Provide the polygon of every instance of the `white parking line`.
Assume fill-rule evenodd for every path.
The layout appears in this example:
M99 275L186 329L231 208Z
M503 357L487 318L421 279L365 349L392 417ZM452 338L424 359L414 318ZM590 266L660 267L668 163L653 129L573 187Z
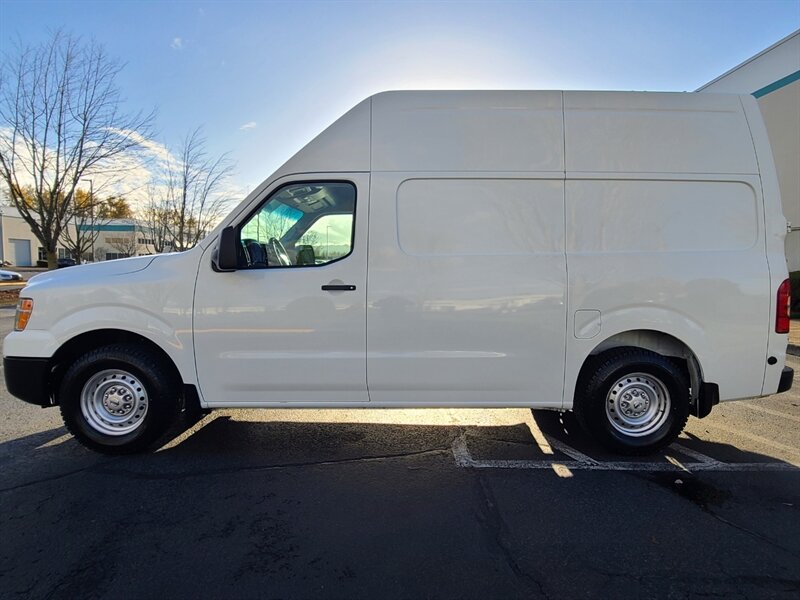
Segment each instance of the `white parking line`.
M699 452L681 445L677 443L673 443L670 447L677 450L683 454L692 458L701 463L708 464L715 464L719 463L719 461Z
M554 448L563 454L579 462L590 464L595 463L595 460L577 450L558 440L550 437L543 433L531 415L531 418L526 419L526 423L534 439L544 454L553 454L552 448Z
M467 447L465 435L461 434L452 441L452 451L456 465L459 467L471 467L474 462Z
M550 443L554 448L560 452L581 463L589 465L593 464L597 464L597 461L566 444L557 440L550 439Z
M553 470L560 476L564 473L579 470L606 471L671 472L691 472L706 471L729 472L771 472L800 471L799 467L786 463L775 462L767 463L724 463L704 456L707 462L681 463L677 461L662 463L611 461L607 462L593 461L589 462L581 460L567 461L545 460L476 460L470 455L465 436L461 434L453 440L452 451L456 465L461 468L490 469L506 469Z
M553 455L553 450L550 441L544 433L540 429L532 417L526 420L526 423L531 433L534 440L543 454L548 455Z

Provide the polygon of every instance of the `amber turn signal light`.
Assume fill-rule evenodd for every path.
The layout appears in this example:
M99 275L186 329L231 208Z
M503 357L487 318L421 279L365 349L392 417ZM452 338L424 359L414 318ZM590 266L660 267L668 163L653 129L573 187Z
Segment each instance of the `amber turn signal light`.
M33 300L29 298L20 298L17 305L15 320L15 331L21 331L25 329L30 319L33 308Z

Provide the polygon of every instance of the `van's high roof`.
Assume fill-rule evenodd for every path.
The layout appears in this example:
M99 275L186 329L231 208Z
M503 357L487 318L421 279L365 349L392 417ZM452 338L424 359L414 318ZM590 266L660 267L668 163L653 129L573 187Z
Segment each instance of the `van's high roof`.
M742 103L755 101L746 95L644 92L509 91L393 91L373 95L351 109L296 154L277 173L386 171L411 172L562 173L571 172L755 174L759 171ZM607 150L597 153L598 146Z

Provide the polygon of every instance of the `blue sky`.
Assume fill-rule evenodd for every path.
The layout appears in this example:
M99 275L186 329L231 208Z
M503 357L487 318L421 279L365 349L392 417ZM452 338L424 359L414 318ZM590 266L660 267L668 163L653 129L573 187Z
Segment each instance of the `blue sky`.
M54 27L98 40L116 57L127 63L119 80L129 109L157 109L158 141L174 147L191 129L203 125L212 153L230 152L237 165L234 183L244 191L256 185L324 127L364 97L386 89L627 89L691 91L800 27L800 0L673 2L221 2L151 2L139 1L51 2L0 0L0 50L7 51L18 38L38 42Z

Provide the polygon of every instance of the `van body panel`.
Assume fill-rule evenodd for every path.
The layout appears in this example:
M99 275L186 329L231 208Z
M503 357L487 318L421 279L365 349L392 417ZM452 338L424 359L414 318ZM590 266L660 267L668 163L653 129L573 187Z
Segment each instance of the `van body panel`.
M352 252L344 259L319 266L300 268L245 269L227 273L214 272L210 248L200 261L195 294L194 335L197 375L204 401L208 406L250 406L301 402L356 403L367 402L366 364L367 221L369 198L369 174L320 173L300 180L333 181L350 181L356 186L355 235ZM299 180L293 177L280 179L267 189L261 201L288 182ZM330 284L355 285L354 291L324 291L321 287Z
M50 357L63 345L79 335L99 330L115 330L135 333L155 343L169 355L186 383L196 384L192 335L192 308L194 281L198 259L203 249L197 248L186 252L134 258L78 266L34 276L27 284L24 294L35 298L35 310L25 331L11 333L4 340L3 356L29 356Z
M468 92L394 92L373 96L372 171L427 172L531 172L564 171L563 142L563 122L561 92L514 92L476 91Z
M626 253L723 252L752 250L757 242L761 217L756 195L759 184L756 178L752 185L742 181L659 179L627 179L620 175L614 179L570 178L567 184L567 217L568 227L567 252L572 253L605 254Z
M339 173L366 172L370 170L371 153L370 134L372 123L372 99L368 98L358 104L343 115L302 148L276 171L269 181L291 174L302 173Z
M564 113L566 148L566 171L571 172L588 171L614 173L648 172L653 173L721 173L758 174L758 165L750 141L750 133L737 95L699 95L680 93L596 92L564 92Z
M569 279L571 307L594 307L602 313L601 335L589 339L568 338L566 382L574 384L584 362L603 341L617 334L634 331L655 331L669 335L681 342L697 358L705 381L718 383L721 401L760 395L760 382L764 372L766 344L766 333L761 325L768 311L766 283L760 275L763 265L757 258L744 256L739 264L720 267L714 257L700 257L684 254L669 259L649 257L653 276L653 282L643 283L636 273L641 266L641 256L616 256L614 272L609 272L607 262L591 255L569 256ZM734 284L725 275L734 272L746 274ZM572 397L569 386L565 391L566 407L571 407ZM741 314L748 309L756 318L742 319ZM625 294L623 303L614 297L619 291ZM673 272L677 267L684 271L679 275Z
M757 176L738 175L735 181L728 175L669 176L652 174L629 179L630 175L569 174L566 184L567 250L571 314L580 309L598 309L602 315L602 333L599 339L567 341L567 382L574 381L586 357L605 339L625 331L650 330L669 334L687 346L697 358L706 380L719 384L721 400L759 395L764 371L767 336L764 324L769 314L771 300L769 278L763 247L760 183ZM572 397L565 389L566 407Z
M202 406L466 406L571 408L579 372L591 355L624 335L629 343L665 335L665 350L696 361L702 381L718 385L721 400L776 393L786 355L787 335L775 333L776 289L787 276L784 248L786 228L767 134L754 98L711 94L465 91L461 92L388 92L364 100L310 142L237 206L197 248L181 254L73 268L33 278L22 295L35 301L28 329L10 334L3 343L5 357L49 358L74 336L102 328L136 332L164 349L187 384L198 384ZM241 225L263 200L285 183L350 180L357 188L353 253L330 264L217 272L211 264L221 228ZM338 282L356 286L352 291L323 291L320 286Z
M752 142L758 158L761 175L760 180L763 198L762 210L764 215L765 247L769 271L771 296L772 300L767 323L768 343L766 358L776 357L775 364L767 364L761 393L765 395L775 393L779 386L785 361L789 334L777 334L775 330L777 304L775 300L779 286L788 276L788 271L785 253L785 242L787 231L787 221L782 212L782 204L777 174L767 133L756 99L751 96L741 96L740 98L752 135Z
M199 244L205 248L214 243L223 228L236 223L258 205L267 191L274 188L276 182L284 178L311 179L322 173L336 174L343 173L366 173L370 172L371 150L372 98L367 98L343 115L319 134L282 165L279 169L249 193Z
M24 331L13 331L6 336L3 342L3 350L4 356L16 357L39 358L48 358L54 355L60 346L68 340L60 340L51 332L47 330L38 330L28 328Z
M563 369L566 278L563 214L563 178L548 176L509 179L483 174L473 179L460 179L455 172L421 179L417 173L372 173L367 331L367 368L371 401L379 404L430 405L504 405L511 406L560 405L563 386Z

